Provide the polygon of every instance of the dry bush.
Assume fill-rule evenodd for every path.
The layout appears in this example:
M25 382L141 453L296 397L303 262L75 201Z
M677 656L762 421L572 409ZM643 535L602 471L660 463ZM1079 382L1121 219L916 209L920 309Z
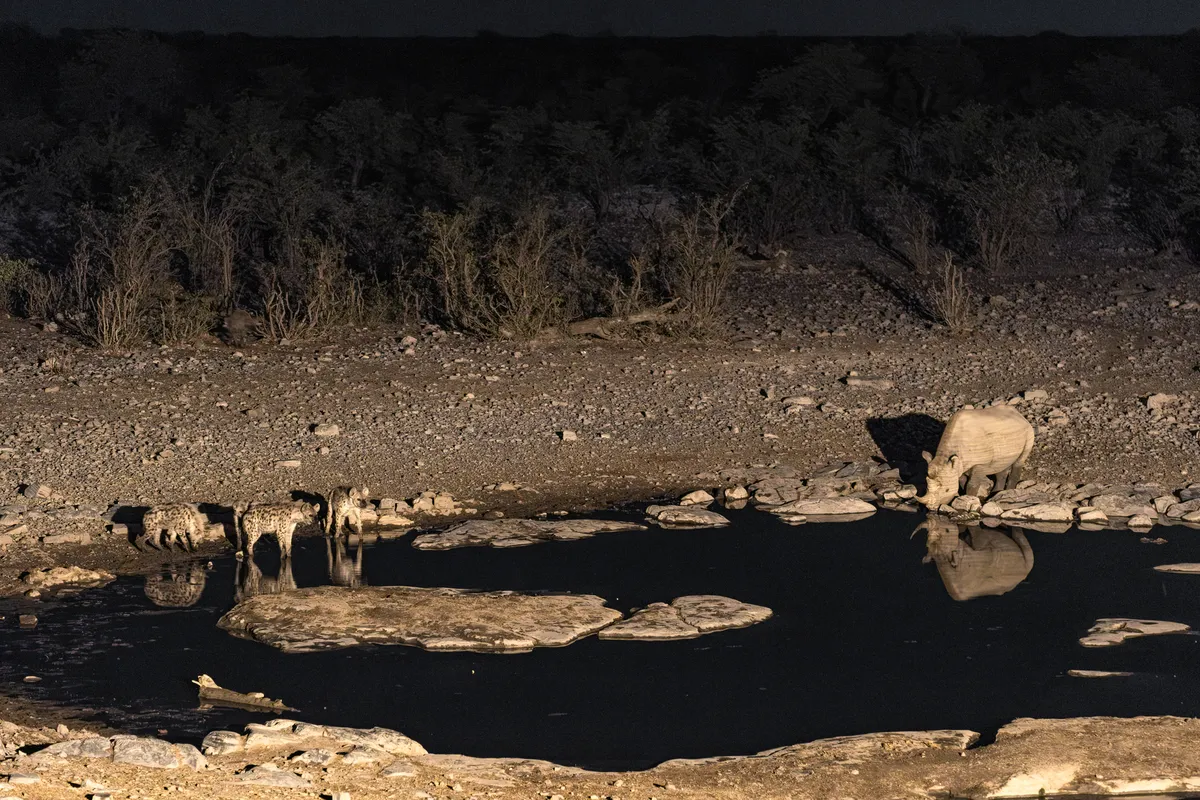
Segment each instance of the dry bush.
M159 300L153 332L153 338L158 344L176 345L194 341L213 330L218 319L217 302L214 298L204 295L186 293L173 286L174 290Z
M966 181L957 181L950 185L970 223L968 238L975 249L980 262L988 271L999 272L1029 256L1035 249L1043 234L1053 223L1060 188L1074 179L1072 166L1034 150L1029 153L988 159L988 170Z
M512 230L497 237L489 251L489 268L495 287L495 298L492 306L496 314L496 330L503 338L531 338L547 328L561 324L563 316L563 301L561 292L555 283L557 269L568 255L566 248L569 229L555 226L546 207L535 207L521 216Z
M583 253L569 226L557 226L547 207L535 206L519 214L511 226L489 233L482 233L478 209L474 206L452 214L428 211L422 216L428 241L427 258L437 284L444 318L458 329L477 335L510 338L531 338L547 328L561 324L564 314L564 298L559 280L564 270L579 269Z
M231 310L235 299L235 263L242 244L234 208L228 204L220 204L214 196L214 182L209 180L197 197L181 191L175 194L172 210L177 219L181 234L181 250L187 258L192 275L193 285L201 288L204 293L212 297L221 311Z
M92 210L85 211L81 234L69 267L69 291L77 312L74 316L81 334L95 345L106 348L123 347L145 340L151 331L158 302L176 286L170 274L170 259L175 243L175 232L162 204L148 192L137 192L112 215L102 215Z
M736 196L727 200L707 200L699 202L691 211L680 214L665 227L659 253L661 263L659 270L672 297L680 300L680 310L690 331L699 334L711 332L723 320L728 288L737 266L739 241L724 229L723 222L736 200Z
M650 306L654 300L650 278L653 268L646 257L641 255L632 255L629 260L630 274L627 281L615 276L607 292L607 303L611 316L619 318L627 317Z
M939 322L947 327L952 335L962 335L972 330L975 320L975 300L966 282L964 271L955 262L951 254L946 252L939 274L932 279L928 293L928 307Z
M18 292L24 315L29 318L47 320L53 316L56 310L64 307L66 298L66 288L61 277L37 270L32 270L25 275L20 284Z
M35 271L34 262L28 259L22 259L0 256L0 313L8 313L12 308L13 299L16 299L22 287L26 285Z
M921 277L932 272L937 243L937 221L933 210L929 204L905 189L899 188L891 191L887 196L887 210L892 224L897 231L902 255L907 259L915 272Z
M346 263L346 248L336 238L306 235L290 251L286 261L261 263L258 268L265 337L275 341L293 341L320 335L339 325L352 324L360 320L364 314L364 294L361 279L350 272Z

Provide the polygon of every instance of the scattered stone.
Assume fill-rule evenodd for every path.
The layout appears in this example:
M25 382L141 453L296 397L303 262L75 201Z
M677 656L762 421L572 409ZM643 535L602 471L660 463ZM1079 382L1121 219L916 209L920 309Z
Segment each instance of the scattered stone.
M1102 618L1089 630L1088 635L1079 640L1084 647L1106 647L1119 645L1128 639L1147 636L1189 632L1191 628L1186 624L1167 621L1130 619L1124 618Z
M1128 527L1132 529L1142 530L1152 528L1155 523L1153 519L1145 515L1138 515L1129 519L1127 523Z
M303 751L290 757L289 761L296 763L305 763L319 765L325 765L335 760L338 755L328 750L319 748Z
M1156 393L1148 396L1145 401L1147 409L1153 411L1160 410L1177 401L1178 397L1174 395L1162 393Z
M409 527L415 524L413 520L398 514L392 513L385 513L379 515L374 523L381 527L390 527L394 528L405 527Z
M725 489L723 494L725 502L743 502L748 500L750 495L747 489L743 486L738 485L731 487Z
M381 772L381 776L394 778L401 777L415 777L417 774L417 769L411 762L403 759L399 759L392 762L383 768Z
M679 500L678 505L682 506L703 505L707 505L712 503L716 500L710 493L704 490L696 490L689 493Z
M398 732L383 728L364 729L317 725L288 719L277 719L264 724L252 723L246 726L247 734L243 736L231 731L212 731L205 738L202 744L205 755L220 755L263 748L288 748L314 751L331 749L311 745L332 742L337 749L361 746L383 751L395 756L425 755L426 751L420 744Z
M973 495L961 495L956 497L951 501L950 506L953 510L968 513L978 513L982 507L982 503L980 499Z
M279 460L274 463L277 468L298 469L302 466L301 460L297 459L287 459L285 460Z
M238 776L238 780L246 784L292 788L311 788L311 782L295 772L283 771L273 764L268 763L250 767Z
M1044 503L1005 510L1000 515L1000 519L1007 521L1059 522L1071 522L1074 517L1074 508L1061 503Z
M671 604L655 603L635 613L629 618L605 628L597 636L602 639L615 640L673 640L694 638L709 633L749 626L768 619L773 612L765 607L745 603L726 597L714 595L695 595L677 598Z
M327 423L314 425L312 431L315 436L325 438L336 437L340 435L340 429L337 424Z
M707 509L696 507L651 505L646 510L648 517L660 525L674 527L703 528L724 527L730 524L728 519L719 513Z
M980 509L980 515L989 518L999 518L1003 514L1005 509L998 503L994 501L990 501L983 504Z
M114 580L116 576L104 570L91 570L75 566L65 567L50 567L23 573L20 577L21 581L29 586L45 589L65 586L88 587L96 587L105 585Z
M218 626L236 636L252 639L289 652L307 652L365 645L409 645L437 651L526 652L536 647L563 646L594 633L623 617L619 612L605 606L605 599L591 595L531 595L508 591L475 592L449 588L397 587L316 587L280 594L261 594L240 603L219 620Z
M578 437L575 431L569 430L563 430L559 432L560 439L565 442L570 442L577 441Z
M22 614L18 616L18 623L20 628L25 629L33 629L38 624L38 619L36 615L28 614Z
M520 519L472 520L452 527L446 530L416 536L411 546L421 550L447 550L461 547L484 546L503 548L526 546L549 541L571 541L589 538L599 533L637 531L647 530L646 526L639 523L610 520L555 520L551 521Z
M851 373L844 381L848 387L882 391L890 391L896 386L892 380L880 377L874 377L860 376L855 373Z
M1080 507L1076 509L1078 520L1085 523L1091 523L1100 525L1107 524L1108 518L1106 514L1100 509L1089 507Z

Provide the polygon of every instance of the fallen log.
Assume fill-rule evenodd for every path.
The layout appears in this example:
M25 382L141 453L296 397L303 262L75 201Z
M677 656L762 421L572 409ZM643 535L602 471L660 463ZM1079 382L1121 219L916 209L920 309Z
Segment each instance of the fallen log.
M203 674L193 681L199 688L199 698L203 704L272 711L277 713L285 711L294 712L298 710L285 705L282 700L272 700L267 698L261 692L243 693L220 687L209 675Z
M567 324L567 333L573 337L583 337L590 336L602 339L611 339L617 334L619 328L641 324L668 322L678 317L678 313L672 313L672 309L678 304L680 299L676 298L654 308L641 310L622 317L594 317Z

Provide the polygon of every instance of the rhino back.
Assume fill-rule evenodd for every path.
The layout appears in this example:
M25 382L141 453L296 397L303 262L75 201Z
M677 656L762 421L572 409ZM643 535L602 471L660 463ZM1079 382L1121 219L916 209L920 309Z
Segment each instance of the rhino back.
M956 454L963 460L964 470L981 465L1003 470L1015 462L1033 439L1033 428L1018 411L1009 407L1002 406L980 409L964 409L957 412L948 421L936 453L938 460L944 460Z

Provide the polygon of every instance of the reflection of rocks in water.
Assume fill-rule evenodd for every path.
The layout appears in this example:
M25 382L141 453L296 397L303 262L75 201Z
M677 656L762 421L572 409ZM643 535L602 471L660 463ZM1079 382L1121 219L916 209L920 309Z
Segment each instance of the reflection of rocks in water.
M301 652L366 645L413 645L437 651L526 652L536 647L565 646L622 618L621 613L605 606L605 599L590 595L531 595L508 591L475 592L449 588L386 587L362 587L354 589L327 586L249 598L224 615L217 625L233 634L269 644L287 652Z
M145 580L144 592L146 596L154 605L169 608L185 608L195 606L202 596L207 578L206 565L197 563L187 567L186 572L181 572L175 567L168 568L164 574L148 575Z
M526 546L547 541L569 541L589 538L598 533L646 530L646 526L637 523L611 520L563 520L549 521L522 519L498 519L494 520L472 520L441 531L418 535L413 542L413 547L422 550L442 550L472 546L489 546L499 548Z
M340 537L326 537L326 549L328 577L332 585L350 588L355 588L362 585L363 555L364 548L361 541L357 544L355 559L351 561L347 552L346 542Z
M293 577L291 559L285 558L281 560L278 573L275 577L265 576L252 557L240 561L237 571L237 582L235 590L235 601L239 603L256 596L266 594L278 594L294 590L298 587Z
M999 530L961 525L939 515L931 515L917 527L913 534L924 529L927 533L927 554L924 562L934 561L948 593L954 600L963 601L983 596L1002 595L1012 590L1027 577L1033 566L1033 553L1026 537L1018 530L1013 530L1011 536Z

